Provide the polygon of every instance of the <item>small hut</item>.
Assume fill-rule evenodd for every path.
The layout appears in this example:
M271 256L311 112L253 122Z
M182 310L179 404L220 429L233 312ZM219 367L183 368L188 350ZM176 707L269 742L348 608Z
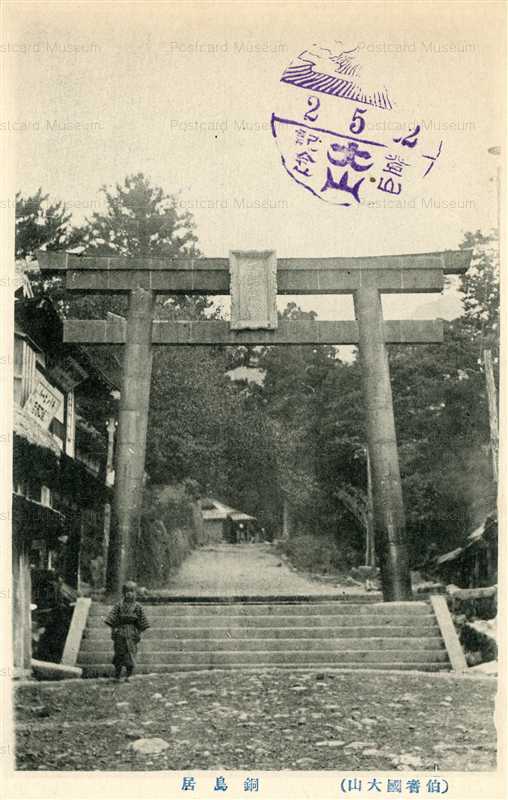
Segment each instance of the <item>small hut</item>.
M248 532L256 520L256 518L227 505L213 498L205 498L201 500L205 538L209 542L217 542L224 541L235 543L239 540L239 535L243 531Z

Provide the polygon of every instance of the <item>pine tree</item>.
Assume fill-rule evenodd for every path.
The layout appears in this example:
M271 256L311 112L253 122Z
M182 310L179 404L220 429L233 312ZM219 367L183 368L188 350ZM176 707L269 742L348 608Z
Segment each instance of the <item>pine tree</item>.
M15 255L16 259L32 260L35 256L36 250L42 247L51 250L65 249L75 241L76 235L70 225L71 215L63 202L49 202L49 195L43 193L40 187L34 195L24 197L19 191L16 195L15 246Z

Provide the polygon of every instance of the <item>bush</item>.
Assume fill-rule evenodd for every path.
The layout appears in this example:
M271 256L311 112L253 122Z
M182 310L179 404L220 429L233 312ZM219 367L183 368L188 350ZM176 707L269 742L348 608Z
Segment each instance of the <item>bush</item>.
M202 532L201 517L197 510L195 488L189 484L150 488L144 492L144 503L136 556L137 582L150 588L166 588L171 576L197 545L201 543Z
M462 589L450 584L447 588L448 595L447 600L460 641L465 653L468 666L473 666L482 663L496 660L498 651L496 640L495 623L493 629L489 625L495 620L497 613L497 586Z
M469 666L497 660L498 654L498 649L497 644L492 636L474 628L473 625L464 620L460 625L461 620L454 619L455 623L458 629L460 642L464 650L466 657Z
M319 535L301 534L280 543L281 551L287 555L296 568L312 572L326 574L345 573L354 565L359 562L356 553L347 545L342 547L338 545L333 536L329 535Z

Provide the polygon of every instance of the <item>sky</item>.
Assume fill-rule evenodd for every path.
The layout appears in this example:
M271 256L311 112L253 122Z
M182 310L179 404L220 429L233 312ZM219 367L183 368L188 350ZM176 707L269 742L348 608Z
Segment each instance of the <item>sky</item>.
M458 247L466 230L492 228L496 223L496 171L499 159L486 152L503 141L504 12L502 3L304 3L300 4L160 3L4 3L0 53L13 101L0 120L0 135L11 154L13 187L28 195L41 186L52 198L64 200L77 222L103 208L98 188L122 181L128 173L142 172L169 192L179 192L181 206L194 212L201 250L208 256L224 256L232 249L275 249L279 256L353 256L425 252ZM306 98L303 90L280 83L281 73L300 52L316 44L338 50L358 47L369 79L385 84L396 105L394 120L420 122L429 144L443 141L443 152L431 174L400 201L345 208L325 203L294 182L282 166L279 150L270 130L271 114L293 115ZM456 292L449 290L445 296L384 296L385 316L453 316L461 310ZM320 297L297 300L305 308L316 307L321 318L353 317L351 298ZM339 106L324 95L328 124ZM340 111L354 113L355 103L341 100Z

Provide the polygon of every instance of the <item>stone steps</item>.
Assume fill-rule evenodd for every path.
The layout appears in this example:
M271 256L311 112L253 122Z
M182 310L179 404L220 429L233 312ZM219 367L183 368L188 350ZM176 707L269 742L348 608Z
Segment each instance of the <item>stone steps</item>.
M333 597L266 600L262 598L237 601L210 598L183 602L174 598L168 602L144 603L145 612L152 626L144 635L138 651L137 673L184 671L199 669L308 668L348 669L352 668L437 670L450 669L448 656L431 606L424 602L382 603L367 595L342 600ZM102 620L111 608L104 604L92 603L87 626L81 645L78 662L86 676L111 674L112 643L110 633Z
M165 663L169 666L177 667L188 662L191 658L195 668L199 665L204 668L238 664L253 665L253 657L255 657L255 664L260 663L275 665L290 662L298 666L310 663L323 664L346 665L351 662L374 663L384 663L396 660L402 663L448 662L446 650L436 649L401 652L397 649L381 651L377 650L339 651L334 652L302 651L294 649L281 652L266 650L257 650L253 652L224 651L198 652L189 653L185 652L163 651L154 652L138 651L137 666ZM109 651L92 651L80 653L80 666L83 667L88 664L94 664L96 660L107 661L110 655Z
M193 638L179 639L144 639L139 648L139 656L155 653L180 653L185 652L194 653L220 651L252 651L259 652L261 646L271 651L297 652L304 648L308 651L332 651L337 652L362 650L366 648L380 650L398 650L402 652L425 649L443 649L444 645L440 636L419 638L343 638L315 639L293 638L289 630L285 638L266 637L262 639L248 638L231 639L227 636L220 638L206 638L202 640ZM81 650L81 654L97 652L99 644L105 651L109 651L108 641L104 639L89 639L84 641Z
M444 662L429 663L410 662L369 663L353 662L343 665L312 663L305 665L294 665L281 664L276 666L256 660L256 665L248 664L244 665L234 664L228 664L220 666L215 665L208 668L222 671L226 670L259 671L263 669L292 672L320 671L331 672L349 670L402 671L435 672L450 671L450 665ZM193 663L187 663L169 669L167 664L153 664L148 668L138 665L136 674L152 674L200 671L204 668ZM100 664L83 667L83 676L89 678L110 676L114 673L110 661Z
M308 615L285 616L267 615L254 617L240 616L229 616L219 618L215 616L200 617L198 621L191 615L178 617L172 616L168 621L163 617L147 616L154 629L164 628L167 621L168 627L179 628L184 630L189 627L222 628L241 627L245 629L250 628L278 628L327 627L350 628L375 627L392 627L394 620L388 616L372 616L357 618L328 615L322 617L315 615L310 620ZM396 618L397 627L409 627L434 624L434 617L430 616L416 620L409 617ZM98 618L89 622L89 630L95 629L104 630L104 623L102 618Z
M303 597L300 601L284 602L241 602L237 603L229 602L220 603L204 602L173 602L165 604L144 605L148 618L154 618L212 616L218 615L222 618L232 616L261 616L278 615L291 616L295 615L318 616L342 614L349 617L355 614L381 616L405 615L413 619L416 615L428 616L432 614L430 607L424 602L385 603L381 602L344 602L340 599L329 602L306 601ZM89 620L102 617L109 613L111 606L93 602L89 616Z
M298 639L355 638L418 638L439 635L439 630L435 621L420 622L413 627L395 626L389 624L360 626L351 625L305 626L261 626L247 625L243 627L239 625L214 625L207 628L201 627L190 628L186 626L168 628L152 627L143 634L143 641L155 639L159 640L220 639L227 635L227 639L264 639L269 635L269 639L285 639L289 637ZM84 647L92 637L94 641L109 640L111 635L109 630L104 625L91 628L83 640ZM93 637L89 636L93 630Z

